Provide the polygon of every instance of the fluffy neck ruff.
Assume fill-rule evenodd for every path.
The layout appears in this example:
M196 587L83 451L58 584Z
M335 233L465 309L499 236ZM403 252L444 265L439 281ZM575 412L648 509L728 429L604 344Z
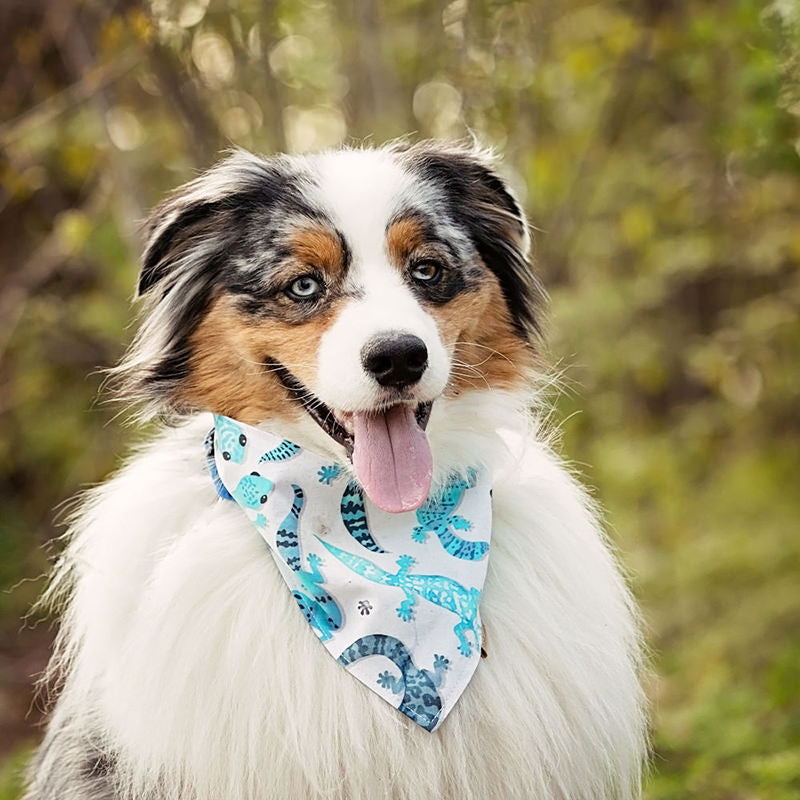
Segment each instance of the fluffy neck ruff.
M460 464L476 462L495 472L493 553L481 611L488 634L488 655L442 730L432 735L408 721L319 651L319 643L298 612L257 532L233 504L220 502L207 473L201 444L212 418L204 414L166 432L145 448L109 483L89 493L47 596L64 614L50 676L64 678L64 689L50 734L91 740L113 763L120 797L165 800L255 800L266 797L487 797L501 789L507 796L584 799L636 795L645 745L643 703L637 678L640 656L637 626L629 597L583 493L546 449L531 436L523 397L477 391L439 406L429 428L437 475L444 476ZM345 769L344 763L369 764L369 769ZM514 432L498 430L500 419Z

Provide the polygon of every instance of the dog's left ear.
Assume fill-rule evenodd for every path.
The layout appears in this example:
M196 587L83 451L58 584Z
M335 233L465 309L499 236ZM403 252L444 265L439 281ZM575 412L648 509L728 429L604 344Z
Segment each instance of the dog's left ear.
M537 339L541 335L539 313L545 295L529 260L530 239L525 215L510 189L495 169L492 156L476 147L462 147L430 141L426 141L407 147L401 145L398 149L413 171L432 184L444 195L451 218L465 226L484 263L496 274L517 332L528 340Z

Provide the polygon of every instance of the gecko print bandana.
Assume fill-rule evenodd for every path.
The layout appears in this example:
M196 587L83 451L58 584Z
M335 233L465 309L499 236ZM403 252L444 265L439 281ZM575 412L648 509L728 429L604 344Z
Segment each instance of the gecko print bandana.
M491 528L491 493L487 475L472 468L451 476L445 485L433 491L417 511L392 514L375 507L340 466L259 429L216 415L215 426L206 441L209 468L220 497L237 502L267 543L281 573L307 622L340 665L404 714L429 731L435 731L453 707L472 677L481 655L480 598L486 574Z

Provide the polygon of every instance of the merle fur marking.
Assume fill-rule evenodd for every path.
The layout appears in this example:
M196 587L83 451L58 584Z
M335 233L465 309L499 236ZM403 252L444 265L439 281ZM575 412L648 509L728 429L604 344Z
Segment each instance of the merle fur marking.
M250 296L256 290L258 269L252 253L264 253L264 246L274 235L276 226L289 214L315 220L321 215L305 201L299 188L302 176L289 158L278 157L266 160L239 151L183 187L155 209L145 230L147 240L137 291L166 311L159 326L148 319L118 373L125 393L133 398L161 402L170 397L189 372L192 353L191 336L220 287L234 294L240 289ZM163 345L159 357L144 367L136 361L151 339ZM263 309L263 300L260 296L258 306Z
M543 305L544 292L527 259L527 230L523 212L501 179L472 153L456 148L447 149L430 142L422 142L412 146L398 149L414 172L439 191L452 222L463 224L485 264L497 277L518 334L526 340L540 338L539 308Z
M310 202L305 193L315 179L305 162L285 156L264 159L239 151L186 185L155 209L145 230L147 241L137 291L149 299L151 312L115 374L125 398L149 402L150 411L187 410L178 403L179 389L191 371L193 334L215 297L225 293L234 296L241 312L258 317L277 317L289 324L302 324L348 292L343 279L351 260L351 247L325 213ZM474 152L424 141L414 146L396 146L392 150L399 163L422 179L440 198L434 207L424 203L408 207L401 213L416 215L435 245L445 251L443 280L428 286L413 284L412 290L425 300L439 305L474 287L475 253L497 276L517 333L528 342L539 337L538 307L544 295L527 259L527 235L522 211L498 176ZM344 258L342 278L315 302L291 303L283 294L279 268L288 256L287 234L308 223L326 226L340 241ZM448 226L467 242L474 255L465 259L463 250L445 233Z
M470 262L469 254L439 225L431 215L413 207L396 213L387 225L387 231L395 224L403 220L412 221L421 231L425 244L426 250L432 248L434 252L417 260L412 252L407 263L403 265L407 271L420 261L434 261L442 267L441 277L436 281L423 284L410 280L409 284L412 291L422 300L435 305L443 305L461 293L476 290L480 285L481 270Z

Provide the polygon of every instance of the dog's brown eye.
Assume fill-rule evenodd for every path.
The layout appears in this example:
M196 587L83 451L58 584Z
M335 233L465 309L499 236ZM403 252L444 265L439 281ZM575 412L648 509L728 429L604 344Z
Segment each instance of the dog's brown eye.
M302 300L306 300L316 298L322 292L323 288L321 282L311 275L305 275L295 279L288 287L286 292L291 299Z
M422 283L435 283L441 277L442 269L440 265L435 262L429 261L419 262L413 266L410 272L413 279Z

